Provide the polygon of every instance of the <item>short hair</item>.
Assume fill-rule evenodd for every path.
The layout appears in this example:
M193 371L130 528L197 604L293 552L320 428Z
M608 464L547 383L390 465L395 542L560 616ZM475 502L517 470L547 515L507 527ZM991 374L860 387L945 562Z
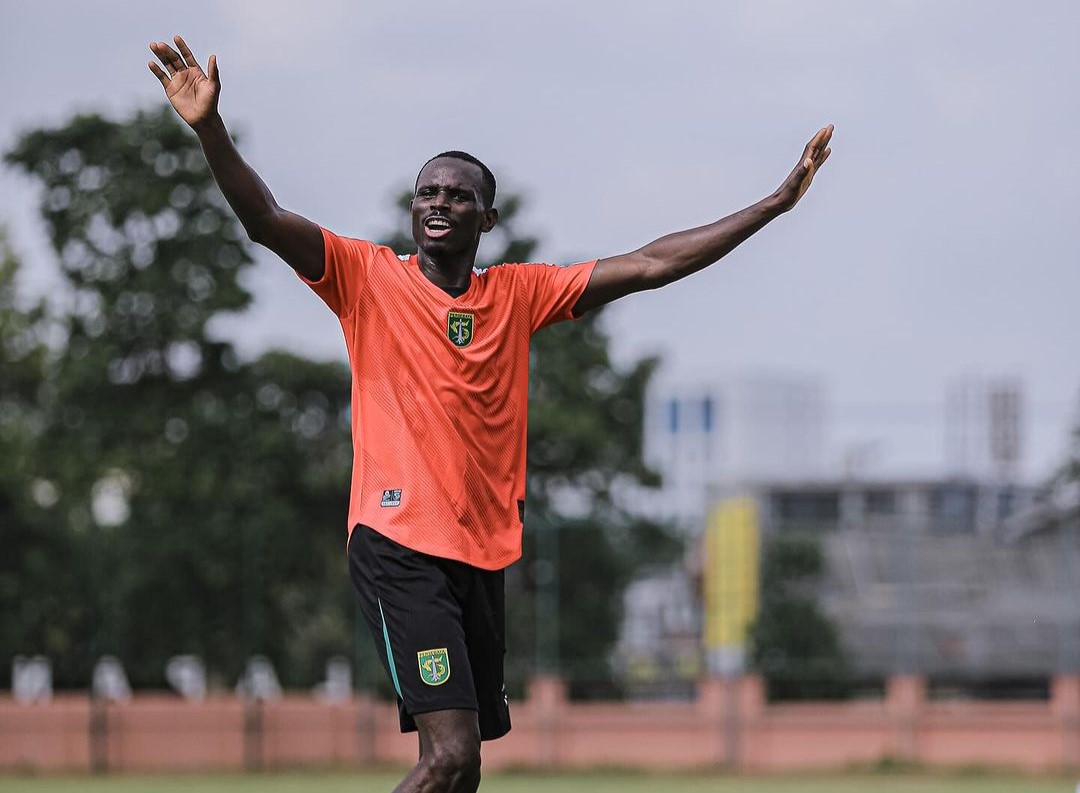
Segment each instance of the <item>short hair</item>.
M466 152L457 150L451 150L437 154L424 163L417 175L417 183L420 174L426 166L436 159L445 158L458 159L478 166L482 173L482 196L485 209L489 209L493 206L496 193L496 180L493 173L484 163L474 156Z

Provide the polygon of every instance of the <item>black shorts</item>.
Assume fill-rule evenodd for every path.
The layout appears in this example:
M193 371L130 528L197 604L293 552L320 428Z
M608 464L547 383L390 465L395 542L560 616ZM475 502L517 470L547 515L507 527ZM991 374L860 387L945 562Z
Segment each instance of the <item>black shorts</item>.
M448 709L477 710L482 740L491 740L505 735L511 727L504 685L505 623L503 570L489 571L460 562L415 552L363 525L356 526L350 537L348 551L350 575L380 656L398 695L401 732L416 731L414 715Z

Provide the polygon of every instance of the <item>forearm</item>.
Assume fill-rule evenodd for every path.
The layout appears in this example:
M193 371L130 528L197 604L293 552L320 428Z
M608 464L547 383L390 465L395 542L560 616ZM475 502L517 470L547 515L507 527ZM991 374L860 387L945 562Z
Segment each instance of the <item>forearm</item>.
M215 113L213 117L195 128L206 159L217 184L251 239L258 241L265 236L269 225L279 208L271 192L259 176L242 158L220 116Z
M646 273L649 288L656 288L688 276L719 260L783 212L780 204L773 195L740 211L708 225L667 235L647 244L636 253L647 262Z
M593 270L589 283L574 307L574 314L578 315L633 293L660 287L683 278L717 261L778 216L792 209L807 190L817 169L825 162L831 152L828 146L834 128L830 125L821 129L804 148L802 158L777 190L766 198L736 213L708 225L667 235L631 253L600 259Z
M196 132L215 181L251 239L270 249L308 280L319 281L325 272L323 231L319 226L297 214L281 208L264 182L243 159L232 140L217 110L221 84L216 57L210 56L207 73L203 72L191 51L179 35L173 38L180 52L161 41L149 45L161 63L149 62L149 68L162 85L171 104L181 118Z
M659 288L685 277L717 261L784 211L774 195L709 225L666 235L631 253L599 260L585 291L574 307L575 316L636 292Z

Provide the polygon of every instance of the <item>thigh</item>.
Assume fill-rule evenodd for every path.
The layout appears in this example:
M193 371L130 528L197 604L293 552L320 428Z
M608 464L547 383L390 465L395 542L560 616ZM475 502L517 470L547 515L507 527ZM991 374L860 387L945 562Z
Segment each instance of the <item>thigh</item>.
M504 681L505 635L504 571L474 571L473 582L465 606L466 639L478 705L480 733L483 740L490 740L506 734L510 729L510 719Z
M477 710L478 706L466 643L462 608L440 560L408 549L364 526L356 526L349 544L350 574L375 641L402 705L402 730L416 729L412 716L422 713L455 709Z

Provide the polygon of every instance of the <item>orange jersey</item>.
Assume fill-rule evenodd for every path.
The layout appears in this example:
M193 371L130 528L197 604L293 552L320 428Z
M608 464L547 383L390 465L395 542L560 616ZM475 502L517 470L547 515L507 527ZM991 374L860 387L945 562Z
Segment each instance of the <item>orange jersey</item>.
M340 237L324 229L325 273L317 283L304 279L338 317L344 332L352 374L352 428L354 453L348 527L363 524L411 549L489 569L502 569L520 557L525 480L530 335L546 325L572 318L571 310L588 284L596 261L564 267L538 264L506 264L473 271L467 291L456 299L429 281L418 268L417 256L398 257L391 249L365 241Z

